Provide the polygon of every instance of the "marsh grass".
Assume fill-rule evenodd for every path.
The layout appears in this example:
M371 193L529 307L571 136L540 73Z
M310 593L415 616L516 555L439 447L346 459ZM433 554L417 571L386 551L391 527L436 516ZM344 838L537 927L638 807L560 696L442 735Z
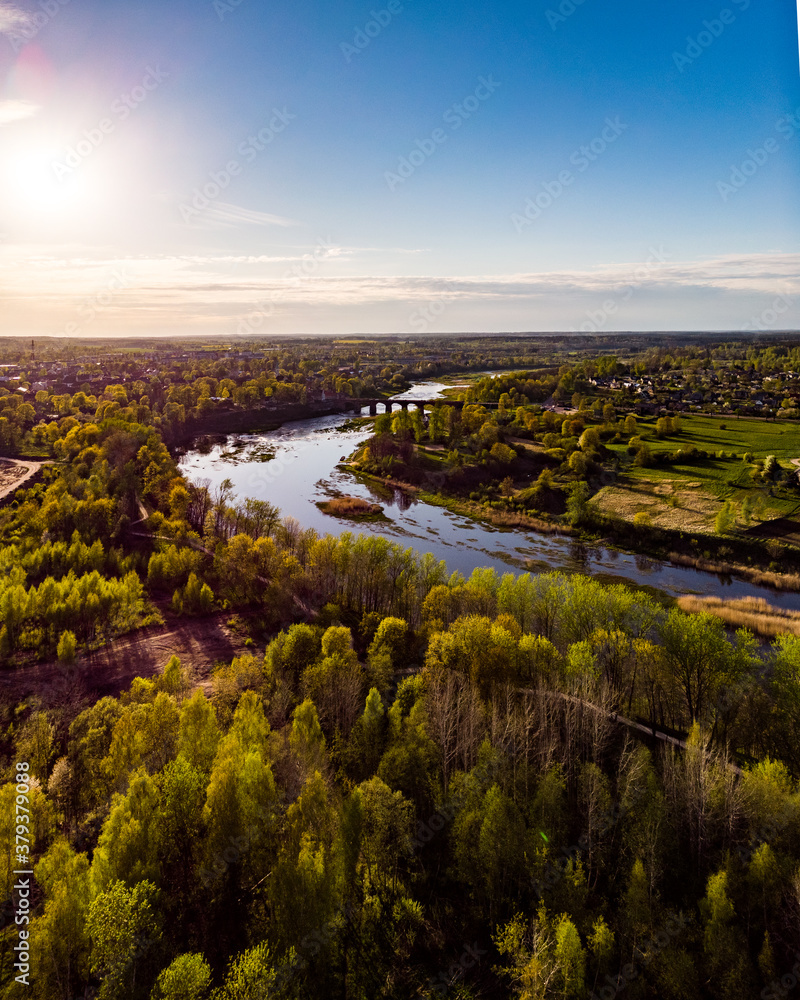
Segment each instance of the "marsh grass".
M759 635L770 638L783 634L800 635L800 612L784 610L769 604L765 599L752 597L737 599L725 599L713 597L699 597L688 595L679 598L677 603L684 611L695 614L705 612L720 618L727 624L739 628L746 628Z

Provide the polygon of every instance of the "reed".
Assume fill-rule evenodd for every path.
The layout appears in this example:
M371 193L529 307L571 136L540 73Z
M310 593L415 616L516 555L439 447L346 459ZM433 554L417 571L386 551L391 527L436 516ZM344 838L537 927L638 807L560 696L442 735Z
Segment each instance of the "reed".
M765 599L752 597L737 599L727 599L686 595L678 599L678 606L687 613L710 613L722 619L726 624L739 628L746 628L755 633L765 637L772 638L784 634L800 635L800 612L784 610L769 604Z

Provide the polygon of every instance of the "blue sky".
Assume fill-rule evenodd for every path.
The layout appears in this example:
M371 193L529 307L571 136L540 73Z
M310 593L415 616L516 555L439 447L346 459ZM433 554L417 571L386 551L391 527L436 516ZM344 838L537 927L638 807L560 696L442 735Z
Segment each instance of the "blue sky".
M87 335L466 331L796 328L800 323L800 92L796 11L790 0L741 0L647 5L626 0L533 0L524 4L383 2L176 0L130 4L112 0L0 1L0 291L4 333Z

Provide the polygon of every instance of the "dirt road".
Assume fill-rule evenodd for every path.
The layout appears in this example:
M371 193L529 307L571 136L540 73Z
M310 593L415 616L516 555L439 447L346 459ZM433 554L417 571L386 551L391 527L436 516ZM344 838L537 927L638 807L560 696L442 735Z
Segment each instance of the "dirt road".
M93 653L80 657L70 668L56 662L45 663L0 674L0 699L16 703L31 692L39 693L51 686L60 686L70 680L80 680L82 688L96 697L115 695L127 688L135 677L151 677L161 672L172 655L177 655L196 683L208 677L214 665L219 662L229 663L233 657L246 651L243 639L233 634L226 624L231 613L221 613L198 619L180 619L163 626L151 626L122 637Z
M5 458L0 460L0 501L22 485L30 478L36 474L45 463L31 460L18 460Z

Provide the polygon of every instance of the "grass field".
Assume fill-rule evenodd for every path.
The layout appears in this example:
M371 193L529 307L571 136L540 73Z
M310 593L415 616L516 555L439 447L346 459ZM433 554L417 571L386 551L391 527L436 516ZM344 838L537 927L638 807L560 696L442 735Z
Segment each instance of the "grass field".
M752 510L752 524L783 517L791 517L800 513L800 493L784 484L769 485L753 481L754 463L743 461L743 455L750 453L756 460L774 454L784 469L791 470L790 459L800 457L800 425L787 421L768 422L750 419L734 420L681 415L681 433L659 440L655 435L655 420L639 420L639 435L655 453L693 446L700 450L713 453L715 457L656 467L627 467L616 483L601 489L592 501L603 513L631 521L637 515L646 515L653 526L699 533L713 533L717 514L725 500L733 501L740 516L742 502L748 497ZM608 446L629 462L626 444Z
M681 432L660 441L655 437L655 418L638 420L641 434L654 451L671 451L691 445L706 451L734 453L740 456L751 452L757 459L773 455L780 460L800 457L800 424L795 421L767 421L750 418L725 418L694 415L681 415Z

